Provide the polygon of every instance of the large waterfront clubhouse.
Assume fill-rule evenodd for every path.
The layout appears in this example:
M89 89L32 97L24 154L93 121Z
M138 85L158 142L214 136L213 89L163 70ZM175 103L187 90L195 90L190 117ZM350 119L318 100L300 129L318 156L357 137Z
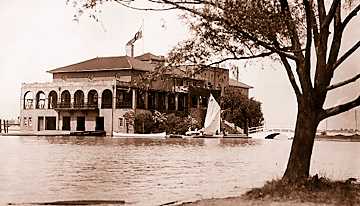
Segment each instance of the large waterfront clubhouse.
M52 82L42 83L23 83L21 89L21 129L25 131L31 131L35 132L48 130L69 131L105 131L108 136L115 132L134 133L134 126L130 124L127 114L146 112L155 110L167 113L182 111L190 114L199 109L206 109L208 98L211 92L217 99L224 94L226 89L235 89L247 96L250 86L229 78L229 70L217 67L210 67L201 70L193 68L173 67L157 74L157 78L148 79L147 75L152 74L161 65L165 65L165 57L157 56L150 53L135 57L124 56L110 57L98 57L78 63L47 71L54 76Z

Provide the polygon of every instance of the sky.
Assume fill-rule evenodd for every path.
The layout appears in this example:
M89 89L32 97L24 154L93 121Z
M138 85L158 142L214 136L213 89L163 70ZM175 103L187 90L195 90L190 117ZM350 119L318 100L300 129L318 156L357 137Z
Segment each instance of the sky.
M135 44L135 54L139 55L146 51L159 55L164 55L180 41L189 37L189 31L184 23L179 18L179 12L142 12L127 9L116 4L105 4L98 15L100 23L84 15L78 21L74 21L75 9L70 5L66 5L66 0L34 0L30 1L16 0L8 1L0 0L0 23L1 27L0 50L0 85L2 96L0 100L0 118L12 119L19 115L20 107L20 89L22 83L41 82L51 81L51 75L45 71L82 61L99 56L118 56L125 55L125 44L130 40L143 24L144 28L144 38ZM250 92L250 96L262 102L262 106L266 127L294 128L297 109L296 99L284 70L280 64L266 60L245 65L240 63L240 81L255 87ZM360 80L344 88L338 89L330 93L326 105L330 106L350 100L359 95L360 87ZM345 62L335 75L334 82L341 81L360 73L360 50ZM346 113L328 119L327 124L328 129L355 128L354 114L354 109ZM344 36L343 48L348 48L360 39L360 18L355 18L351 25L351 29L347 30ZM326 123L322 122L319 128L324 128ZM360 120L360 108L358 107L358 116Z

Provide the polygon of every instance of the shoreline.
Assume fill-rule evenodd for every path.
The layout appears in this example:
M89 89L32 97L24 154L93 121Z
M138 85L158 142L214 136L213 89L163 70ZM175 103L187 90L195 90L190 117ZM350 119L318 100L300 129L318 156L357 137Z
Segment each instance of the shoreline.
M241 196L236 196L236 197L214 198L197 200L192 202L185 202L173 205L180 206L240 206L238 205L245 206L270 206L268 205L275 206L316 206L320 205L327 206L335 206L336 204L319 203L307 202L302 202L299 200L293 200L285 201L277 200L279 201L271 200L250 200L245 198Z
M351 206L360 205L360 182L355 178L349 178L344 181L337 181L315 175L314 176L294 184L290 184L286 181L280 180L273 180L266 182L261 188L253 188L246 192L236 197L214 198L198 200L191 202L185 202L176 205L191 206L215 206L219 205L224 206L235 206L239 205L248 206L264 206L268 205L277 206L286 206L290 205L301 206L324 205L324 206L347 205Z

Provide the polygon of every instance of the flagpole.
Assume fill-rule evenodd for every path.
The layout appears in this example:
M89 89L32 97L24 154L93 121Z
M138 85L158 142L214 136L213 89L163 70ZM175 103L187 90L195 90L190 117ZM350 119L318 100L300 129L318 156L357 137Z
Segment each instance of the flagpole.
M145 32L144 18L142 18L142 54L146 53L144 51L144 42L145 34L144 36Z

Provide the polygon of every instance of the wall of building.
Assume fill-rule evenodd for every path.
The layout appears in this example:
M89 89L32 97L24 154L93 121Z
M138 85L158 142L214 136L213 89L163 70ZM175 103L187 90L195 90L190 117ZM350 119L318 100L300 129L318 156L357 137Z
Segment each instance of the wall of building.
M70 92L71 98L71 102L74 103L74 95L77 90L83 91L84 95L84 102L87 102L88 93L92 90L96 91L98 95L98 101L100 105L103 91L107 90L107 89L114 93L113 89L115 84L113 80L111 81L88 81L84 82L62 81L58 82L38 83L22 84L21 90L20 105L20 109L24 111L25 98L25 94L28 92L32 93L33 99L33 103L32 107L35 108L36 102L36 94L39 92L43 92L45 95L45 107L48 108L49 99L49 93L54 90L57 94L58 102L60 102L61 93L66 90Z
M62 81L103 81L101 80L107 81L112 80L115 78L121 81L127 82L131 82L132 70L118 70L116 71L101 71L83 72L79 72L59 73L54 73L53 76L53 82Z
M238 87L232 86L230 86L226 88L226 90L233 91L237 93L239 93L247 97L249 97L249 89L247 88Z
M60 102L61 94L63 91L68 90L71 96L71 103L75 102L74 101L74 95L77 90L83 91L84 95L84 103L87 104L87 99L88 93L92 90L97 91L98 95L98 107L101 108L102 92L107 89L111 91L114 97L114 93L113 89L114 82L113 80L109 81L88 81L84 82L64 81L42 83L38 83L22 84L21 90L20 105L21 129L28 131L37 131L38 127L38 117L41 116L45 117L48 116L56 116L57 128L61 130L62 126L62 117L65 115L71 116L71 130L74 131L76 130L76 117L81 115L86 117L89 121L86 121L86 126L85 124L87 130L95 130L95 121L96 115L91 113L87 114L75 112L70 113L60 112L60 117L58 117L58 112L53 109L49 109L49 93L54 90L57 94L58 102ZM39 92L43 92L45 96L45 103L43 108L36 109L36 96ZM24 108L26 102L25 100L25 96L28 92L32 94L32 101L31 106L28 110ZM29 116L31 119L31 123L29 126L28 122ZM26 117L27 122L23 121ZM108 119L111 117L107 117Z
M111 135L113 131L113 126L112 122L113 114L113 109L100 109L99 117L100 115L100 117L104 117L104 130L106 131L107 135Z
M43 124L44 123L43 127L45 128L45 121L46 117L55 117L56 119L56 123L58 120L58 115L56 111L51 109L40 109L34 110L36 109L33 109L29 110L21 110L20 113L20 126L21 130L28 131L38 131L39 126L38 122L38 118L43 116L44 120ZM30 121L28 120L31 119Z
M224 90L229 84L229 72L227 69L219 68L208 68L210 69L205 69L202 71L194 75L196 76L193 76L197 79L204 80L205 82L206 87L214 89L218 89L221 90L221 94L223 95L224 94Z
M76 131L77 129L77 117L85 117L85 130L88 131L95 131L96 123L96 118L98 115L98 113L94 111L88 112L79 112L81 111L73 112L63 112L65 111L61 112L60 111L58 123L59 125L59 130L62 130L63 126L63 117L70 117L70 131Z
M127 112L133 111L135 110L129 109L115 109L114 112L113 127L113 131L117 132L126 133L132 133L134 132L134 128L133 125L127 124L126 120L124 116Z

